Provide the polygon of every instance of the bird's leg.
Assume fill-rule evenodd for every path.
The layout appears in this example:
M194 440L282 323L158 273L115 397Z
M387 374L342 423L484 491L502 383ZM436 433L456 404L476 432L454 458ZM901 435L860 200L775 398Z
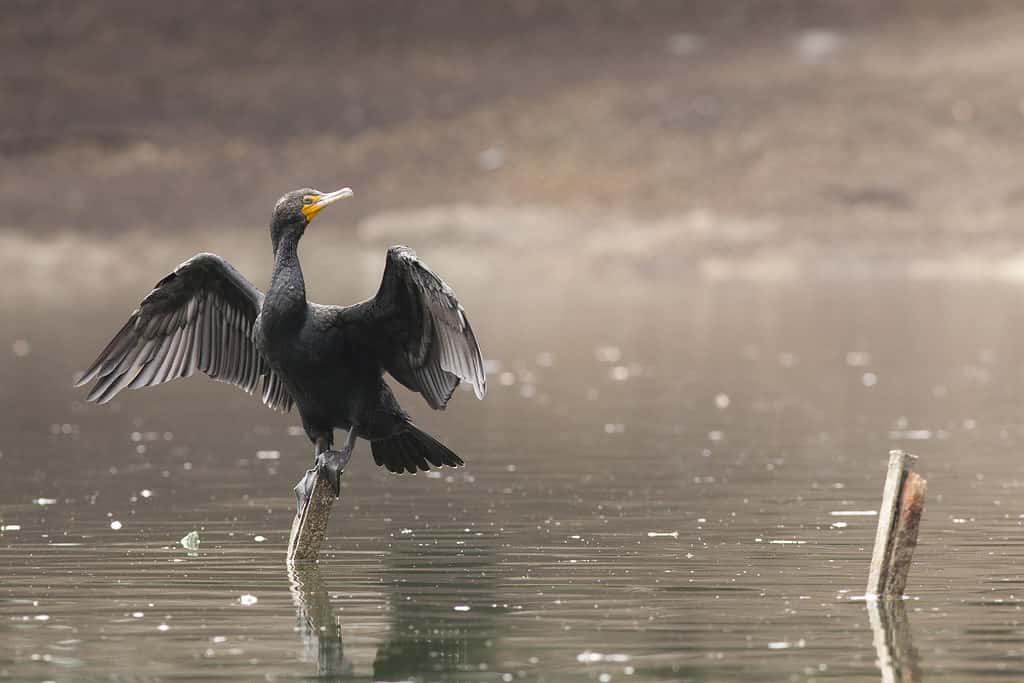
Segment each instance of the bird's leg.
M294 488L296 494L298 511L301 514L303 506L311 494L316 481L321 455L330 449L332 442L331 434L324 436L318 436L315 441L314 450L314 463L312 468L306 471L303 477Z
M356 429L354 425L349 431L344 445L341 450L327 450L318 454L317 459L317 466L327 476L336 497L340 497L340 478L353 454L356 437Z
M314 450L314 465L316 464L320 455L321 454L331 449L333 445L333 435L330 434L326 436L318 436L315 441Z

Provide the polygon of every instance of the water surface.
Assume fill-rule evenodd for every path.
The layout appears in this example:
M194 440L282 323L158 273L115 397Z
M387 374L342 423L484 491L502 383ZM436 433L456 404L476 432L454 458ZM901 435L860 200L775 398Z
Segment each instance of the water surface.
M859 512L877 508L888 449L902 447L919 454L929 488L922 538L908 587L907 622L924 679L965 680L1014 677L1024 664L1020 560L1024 553L1021 298L1015 285L864 280L805 283L717 283L655 280L621 286L583 277L552 293L537 286L518 291L494 276L446 273L462 296L492 366L486 402L458 392L447 412L433 414L417 396L401 395L407 410L466 459L466 468L403 478L378 470L360 442L319 567L288 573L283 557L295 503L290 489L313 455L294 414L280 417L231 387L196 378L124 395L108 406L87 406L69 384L161 272L123 281L107 296L81 296L73 273L53 291L15 282L0 302L0 572L0 680L449 680L750 681L877 680L880 675L863 593L876 518ZM338 302L360 298L373 283L320 274L317 294ZM195 553L177 542L194 529L203 541Z

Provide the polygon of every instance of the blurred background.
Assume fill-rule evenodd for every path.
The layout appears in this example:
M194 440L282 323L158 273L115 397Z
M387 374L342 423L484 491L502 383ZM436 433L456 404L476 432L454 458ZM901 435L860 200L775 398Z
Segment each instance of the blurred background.
M265 227L272 202L287 188L352 186L358 194L332 228L380 243L427 234L433 242L521 246L565 260L601 256L632 265L717 271L714 261L769 264L790 274L829 263L903 267L909 259L953 258L964 269L971 257L1000 264L1013 257L1024 188L1017 172L1024 108L1017 44L1024 16L1015 3L922 1L806 2L511 1L482 3L445 0L437 2L229 2L142 6L135 3L4 2L1 27L0 201L4 233L37 241L194 232L195 248L225 232L254 233Z
M873 680L878 674L862 593L887 450L899 447L918 452L930 495L907 604L921 672L951 680L998 679L1024 667L1019 618L1024 502L1021 279L1023 275L1024 7L1015 2L539 0L396 2L1 2L0 13L0 680L351 678L361 680ZM197 251L218 252L264 288L270 271L269 215L280 194L302 186L355 189L355 197L320 214L300 247L311 300L352 303L376 291L388 244L407 243L457 290L488 359L490 393L482 403L461 392L443 415L403 392L403 406L468 461L464 470L397 478L374 468L362 443L349 469L320 568L311 576L287 575L282 558L295 505L290 490L310 461L296 414L276 415L235 389L196 377L90 406L71 384L159 278ZM204 540L196 553L177 542L193 529Z

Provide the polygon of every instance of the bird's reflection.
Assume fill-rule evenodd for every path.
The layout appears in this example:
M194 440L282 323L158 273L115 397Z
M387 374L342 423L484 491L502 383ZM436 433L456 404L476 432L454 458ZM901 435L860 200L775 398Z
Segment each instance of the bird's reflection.
M494 608L495 579L494 554L487 541L480 539L478 544L461 546L456 569L452 567L452 550L441 544L424 547L396 546L387 558L388 571L397 581L391 600L391 625L385 643L378 649L373 666L374 680L403 680L416 677L495 670L495 651L493 641L497 628L495 620L504 610ZM457 603L465 603L466 612L457 611L452 607Z
M494 607L494 560L492 549L467 547L459 555L458 574L451 573L451 550L438 547L409 549L398 547L387 556L382 574L395 578L395 588L389 597L391 619L384 641L377 649L373 662L373 680L397 680L471 671L493 671L495 667L494 635L498 629L494 619L506 610ZM367 675L358 671L352 660L344 658L341 623L332 604L318 564L288 566L288 574L298 627L304 645L306 661L317 661L317 676L338 680L348 680ZM452 608L457 603L465 605L465 612Z
M871 600L867 605L882 683L919 683L923 680L921 675L918 652L913 644L910 626L904 601L898 600Z
M289 565L288 572L292 597L295 605L298 628L302 638L307 659L316 661L318 676L349 676L353 667L344 660L341 627L332 607L327 590L322 579L318 564L297 566Z

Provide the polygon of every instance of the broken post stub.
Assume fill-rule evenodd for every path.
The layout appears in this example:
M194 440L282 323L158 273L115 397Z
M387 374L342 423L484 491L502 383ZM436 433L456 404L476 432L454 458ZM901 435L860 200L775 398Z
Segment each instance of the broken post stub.
M866 590L867 597L900 598L905 589L913 554L917 544L918 533L927 484L925 479L911 469L917 458L901 450L892 450L890 456L882 503L878 517L878 523Z
M310 471L316 473L315 483L305 502L294 518L291 530L287 553L288 565L306 562L315 562L318 558L321 547L326 535L331 509L336 499L331 483L322 468L317 467Z

